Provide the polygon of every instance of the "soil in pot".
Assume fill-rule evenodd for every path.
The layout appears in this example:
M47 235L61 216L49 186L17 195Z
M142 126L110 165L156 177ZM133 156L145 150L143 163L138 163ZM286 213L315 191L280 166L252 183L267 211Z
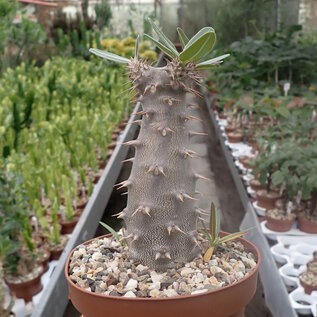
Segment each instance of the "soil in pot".
M280 209L275 208L266 211L266 218L267 222L266 226L271 230L279 232L285 232L290 230L296 218L296 215L292 213L288 214L285 213L285 211Z
M76 225L79 219L79 217L78 216L74 216L72 220L61 220L61 224L62 228L61 230L61 234L68 234L72 233L72 232Z
M218 248L209 262L205 263L201 257L195 258L192 262L170 269L165 272L157 272L141 264L134 262L128 258L128 248L122 246L109 236L95 239L77 247L70 256L66 265L65 272L69 283L71 300L77 309L82 312L85 317L100 317L108 314L115 317L124 316L128 317L137 316L141 317L150 316L169 316L173 313L183 313L183 316L191 316L194 311L200 310L200 316L206 317L210 315L210 307L213 301L213 293L216 299L222 291L236 289L241 296L244 291L238 287L256 274L258 266L254 255L250 251L249 245L244 244L245 239L227 243L229 251ZM217 312L212 316L230 316L237 312L241 312L243 307L237 306L231 309L231 313L225 312ZM99 307L98 311L85 306L91 299L94 303L94 307ZM226 305L220 305L223 300L228 301L228 297L220 299L219 306L226 311ZM249 285L247 293L255 287ZM163 303L164 311L160 309Z
M305 291L305 293L310 295L312 292L317 290L317 275L312 272L307 271L299 275L299 279L300 283L303 287Z
M22 298L27 302L31 301L33 296L40 292L42 290L41 277L43 273L43 265L38 265L29 273L22 276L15 276L7 275L5 278L5 282L8 286L12 294L13 294L18 298Z
M63 251L68 240L68 237L64 235L61 235L60 238L60 243L56 245L57 244L51 244L50 246L51 260L58 260Z
M227 134L228 140L231 143L239 143L243 141L243 134L240 132L232 132Z
M256 198L260 207L267 209L274 209L275 207L275 203L280 197L279 193L273 192L274 191L267 192L267 190L263 189L265 190L257 190L256 193Z
M308 210L304 210L298 214L298 226L301 231L312 234L317 234L317 214L311 214Z

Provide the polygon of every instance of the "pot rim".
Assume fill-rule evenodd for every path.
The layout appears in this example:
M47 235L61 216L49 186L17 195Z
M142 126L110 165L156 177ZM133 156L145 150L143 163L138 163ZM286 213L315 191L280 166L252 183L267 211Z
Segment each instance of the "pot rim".
M108 298L112 300L125 301L158 301L183 300L188 298L192 298L206 296L212 293L217 293L225 290L231 287L237 287L258 272L261 262L261 255L257 247L253 243L243 238L239 238L235 240L243 243L243 245L248 247L248 249L254 251L253 253L256 257L257 260L256 265L253 270L249 274L245 276L240 280L227 286L221 287L215 290L210 290L199 294L183 295L170 297L158 298L151 298L133 297L129 297L105 295L93 292L88 291L76 285L70 278L68 273L68 269L71 257L79 245L86 245L90 243L94 240L112 236L112 234L108 234L93 238L82 243L75 247L69 254L66 262L64 271L68 284L77 289L77 290L86 294L89 296L96 296L102 298ZM219 233L227 235L228 233L222 231Z

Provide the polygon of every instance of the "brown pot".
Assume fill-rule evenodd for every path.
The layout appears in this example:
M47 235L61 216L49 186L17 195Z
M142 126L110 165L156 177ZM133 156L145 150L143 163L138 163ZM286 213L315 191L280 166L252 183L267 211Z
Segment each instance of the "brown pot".
M237 133L233 132L234 133L229 133L227 134L228 140L231 143L238 143L242 142L243 138L243 135L241 133Z
M61 232L61 234L68 234L72 233L72 232L76 225L79 219L78 215L76 218L76 216L72 219L74 220L69 221L65 220L61 222L62 227Z
M51 258L49 259L54 260L59 260L60 257L64 249L65 248L60 247L62 248L54 249L52 249L51 252Z
M232 132L236 130L236 127L231 125L227 125L225 128L225 131L227 134Z
M276 206L275 205L276 200L281 196L275 192L271 192L269 193L265 190L258 190L256 193L256 198L258 202L258 206L259 206L266 209L272 209Z
M312 292L317 290L317 286L314 286L310 284L308 284L305 282L300 278L299 279L300 283L302 287L303 287L306 294L310 295Z
M298 226L301 231L312 234L317 234L317 222L309 220L302 215L300 214L298 214Z
M253 161L252 160L249 156L241 156L239 157L239 161L245 168L249 169L253 167L249 164Z
M42 268L42 272L36 277L31 280L23 282L17 283L13 283L6 280L5 281L9 288L12 294L13 294L18 298L24 299L26 303L31 301L33 296L40 292L42 289L41 277L43 273L43 269Z
M72 282L68 274L68 269L71 256L74 250L70 254L65 266L65 274L69 287L69 297L75 307L79 311L86 317L102 317L106 316L117 317L150 317L175 316L190 317L194 316L198 313L200 317L240 317L244 316L244 308L251 300L256 290L258 271L261 261L259 252L253 244L244 239L238 239L247 249L256 255L257 259L257 263L256 267L250 274L234 284L200 294L179 296L171 298L132 298L109 296L91 292L79 287ZM85 242L86 245L95 239L93 239Z
M255 191L261 190L266 188L265 187L261 185L261 184L258 179L255 178L253 179L249 182L250 187Z
M45 255L43 259L42 258L40 263L43 267L43 273L47 272L48 271L50 258L51 256L50 251L46 250L44 250L42 251L46 254Z
M295 221L295 218L290 220L291 219L276 219L272 217L271 217L266 214L267 225L266 223L267 228L273 231L280 232L285 232L290 230L292 226Z

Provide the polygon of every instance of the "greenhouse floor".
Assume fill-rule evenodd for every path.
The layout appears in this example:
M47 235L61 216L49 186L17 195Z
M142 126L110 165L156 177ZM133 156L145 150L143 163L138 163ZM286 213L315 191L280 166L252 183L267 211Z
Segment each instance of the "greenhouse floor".
M197 183L197 191L201 193L199 200L199 207L204 209L209 210L210 201L213 201L215 205L221 212L221 227L223 231L234 232L239 230L239 226L244 216L244 210L223 153L218 143L216 134L206 110L203 101L201 109L194 114L204 120L202 122L196 121L192 123L192 130L202 132L208 133L208 136L195 136L192 141L191 149L199 154L200 158L191 160L193 170L210 180L199 180ZM260 280L259 281L257 291L253 299L246 308L245 317L268 317L272 316L265 304L263 292ZM120 195L125 191L114 191L112 195L102 220L114 227L119 228L118 223L110 216L123 209L126 203L126 195ZM80 316L70 302L63 317L76 317ZM118 180L126 180L130 172L130 164L124 165ZM96 236L104 234L103 228L96 231ZM133 156L132 150L129 156Z

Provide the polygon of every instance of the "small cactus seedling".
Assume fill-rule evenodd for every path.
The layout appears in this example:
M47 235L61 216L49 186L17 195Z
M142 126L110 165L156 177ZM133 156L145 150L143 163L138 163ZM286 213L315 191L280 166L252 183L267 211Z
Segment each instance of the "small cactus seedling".
M190 131L186 122L199 119L192 115L190 111L193 105L186 102L186 93L200 95L196 88L199 83L199 70L208 68L220 62L229 55L224 55L204 62L200 62L212 49L216 38L214 30L210 27L205 27L189 40L182 30L178 29L179 36L184 50L179 54L174 45L160 30L156 25L151 22L154 30L158 36L159 41L144 33L144 37L151 40L167 55L172 59L163 67L152 67L144 61L138 59L138 39L136 43L135 57L131 60L106 52L91 48L92 53L111 61L127 64L132 84L138 95L142 108L142 120L137 122L140 126L140 131L138 139L125 143L135 148L135 155L131 172L129 179L116 185L120 188L126 187L128 191L128 198L127 207L117 216L124 221L123 235L128 245L131 257L141 263L157 270L165 270L180 262L188 262L201 252L197 240L197 220L201 211L195 208L195 180L205 177L192 173L189 159L195 157L196 153L189 148L189 139L191 135L196 134L200 135L201 131Z
M205 262L208 262L211 258L215 250L222 244L236 239L241 237L245 234L246 234L249 229L247 230L242 231L226 235L222 237L219 236L220 228L220 218L218 213L213 203L211 205L210 216L209 229L208 231L205 227L203 231L202 229L202 234L206 237L209 242L209 247L205 253L203 258ZM202 223L204 227L204 223Z

